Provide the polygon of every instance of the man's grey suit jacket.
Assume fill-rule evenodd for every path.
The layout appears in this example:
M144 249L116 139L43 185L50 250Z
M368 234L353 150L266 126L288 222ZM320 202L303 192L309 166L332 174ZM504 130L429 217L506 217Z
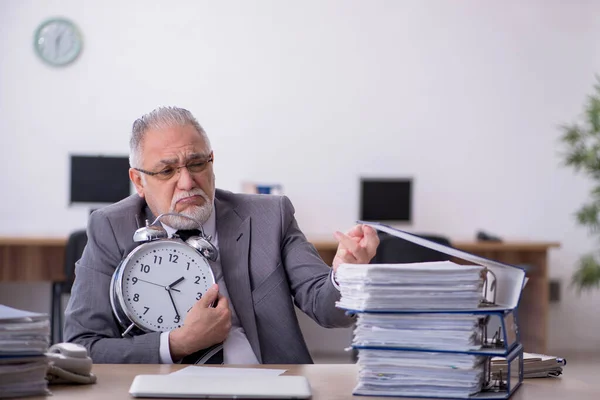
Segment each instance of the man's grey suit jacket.
M237 194L217 189L215 197L216 221L222 269L230 298L258 360L263 363L312 363L294 311L293 303L323 327L341 327L350 325L354 321L334 306L340 295L330 280L331 268L323 263L313 245L308 242L300 230L294 217L294 208L287 197L258 195ZM139 244L133 243L133 232L147 220L155 219L144 200L136 194L110 206L98 210L91 214L88 229L88 243L81 258L76 265L76 277L66 312L65 335L67 341L79 343L88 348L94 363L159 363L159 332L121 338L123 330L113 316L109 299L109 288L112 274L122 259Z

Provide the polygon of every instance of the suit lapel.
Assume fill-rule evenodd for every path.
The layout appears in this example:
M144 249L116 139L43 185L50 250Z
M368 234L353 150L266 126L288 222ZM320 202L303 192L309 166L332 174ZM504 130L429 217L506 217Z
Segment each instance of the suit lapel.
M250 216L243 219L236 213L230 205L215 197L215 205L217 216L216 221L218 237L220 260L224 278L231 301L252 348L259 361L262 362L254 309L251 293L249 270Z

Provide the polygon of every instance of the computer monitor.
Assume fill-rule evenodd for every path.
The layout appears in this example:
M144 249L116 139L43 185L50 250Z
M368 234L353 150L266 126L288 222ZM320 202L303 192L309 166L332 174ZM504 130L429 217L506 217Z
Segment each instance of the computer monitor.
M130 195L131 187L128 174L129 166L129 161L127 156L105 156L71 155L70 160L70 203L114 203Z
M412 179L400 178L362 178L361 183L360 206L360 219L367 221L396 222L411 222L412 216Z

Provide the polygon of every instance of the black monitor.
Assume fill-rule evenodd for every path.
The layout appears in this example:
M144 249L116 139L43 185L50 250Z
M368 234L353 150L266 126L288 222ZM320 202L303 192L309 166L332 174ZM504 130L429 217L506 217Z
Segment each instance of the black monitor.
M70 160L70 203L114 203L130 195L131 189L128 173L129 167L129 161L127 156L93 156L71 155Z
M362 178L361 183L360 210L360 219L367 221L400 222L411 222L412 216L412 179L380 178Z

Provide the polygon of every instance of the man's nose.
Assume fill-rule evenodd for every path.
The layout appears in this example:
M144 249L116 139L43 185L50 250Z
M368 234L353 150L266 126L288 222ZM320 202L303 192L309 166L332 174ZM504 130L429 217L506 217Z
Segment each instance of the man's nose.
M177 183L178 188L182 190L190 190L194 188L195 186L195 182L192 176L186 167L181 167L178 172Z

